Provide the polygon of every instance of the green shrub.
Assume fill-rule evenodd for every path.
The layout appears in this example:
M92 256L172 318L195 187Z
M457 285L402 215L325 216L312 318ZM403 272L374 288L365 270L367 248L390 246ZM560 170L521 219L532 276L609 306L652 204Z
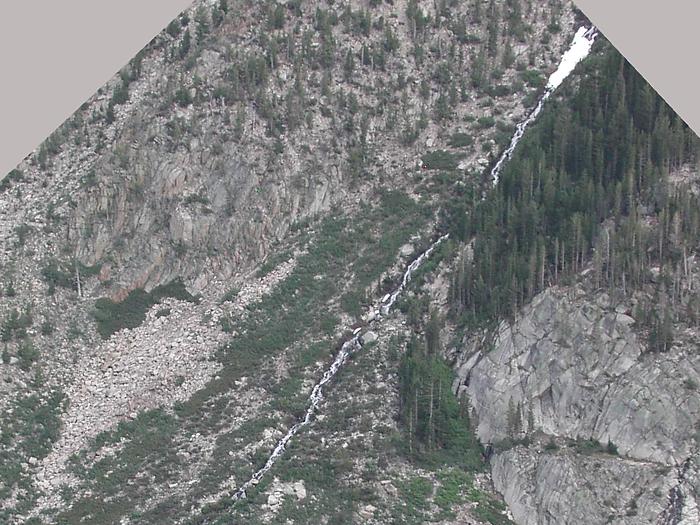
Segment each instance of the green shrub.
M19 365L22 370L28 371L34 363L38 360L39 356L39 352L36 348L31 341L24 341L20 346L18 350L17 355L19 359Z
M162 308L158 310L155 315L157 317L165 317L170 315L171 313L171 309L169 308Z
M458 132L453 134L450 138L449 142L448 142L451 147L456 148L466 147L472 145L474 141L472 136L466 133Z
M54 333L55 329L54 325L47 319L42 323L41 328L41 334L45 336L46 336L50 335Z
M192 104L193 100L188 89L184 88L181 88L176 91L175 96L175 101L178 105L182 107L186 107Z
M230 302L234 301L240 292L240 290L238 287L234 287L227 291L222 297L220 301L220 303Z
M60 287L73 290L77 289L73 273L63 264L59 263L56 259L50 259L41 270L41 274L44 280L49 286L49 294L52 295L55 291L55 287Z
M341 306L344 311L355 318L359 318L362 315L363 305L365 298L363 293L353 290L342 295L340 301Z
M174 20L167 26L166 31L170 36L174 38L176 37L181 33L182 27L179 21L178 20Z
M523 82L525 82L528 86L533 88L540 89L544 87L546 81L543 75L539 71L535 70L526 70L519 73Z
M485 129L493 127L496 123L494 118L491 116L482 116L477 119L476 124L477 122L477 127L481 129Z
M271 272L281 264L289 260L292 256L290 251L286 250L273 255L266 260L260 267L256 273L256 278L263 278Z
M1 192L9 188L12 182L18 182L24 180L23 172L17 169L14 169L8 173L0 182L0 192Z
M27 307L21 315L16 308L11 310L4 322L0 331L0 339L4 342L8 342L14 338L19 340L26 338L26 329L30 327L34 322L29 309Z
M459 161L464 155L454 154L444 150L437 150L435 151L424 154L422 158L422 164L425 169L453 170L457 168Z
M141 289L137 289L130 292L126 299L119 303L115 302L108 298L101 298L96 301L93 316L97 323L97 329L100 335L105 339L109 338L112 334L124 328L135 328L141 325L149 308L167 296L186 301L194 301L195 299L186 289L181 280L175 280L165 285L158 286L148 293Z
M122 81L117 87L114 91L110 102L113 107L119 105L124 104L129 100L128 81Z

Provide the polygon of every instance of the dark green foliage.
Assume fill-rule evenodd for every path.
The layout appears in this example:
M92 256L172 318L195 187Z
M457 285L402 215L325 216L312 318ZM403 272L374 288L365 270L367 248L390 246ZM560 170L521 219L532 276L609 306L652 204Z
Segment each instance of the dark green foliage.
M433 170L437 169L442 170L454 170L458 167L459 162L463 155L453 153L443 150L438 150L427 153L422 156L422 164L424 168Z
M286 250L277 253L267 258L260 267L256 273L256 278L263 278L271 272L280 265L288 261L292 258L292 253Z
M210 27L209 12L204 6L200 6L197 10L195 14L195 20L197 42L201 42L210 32Z
M12 309L4 321L0 333L0 340L7 343L13 339L20 340L24 339L28 336L26 331L33 323L33 318L28 306L21 314L17 309Z
M169 25L167 26L166 31L170 36L174 38L176 37L181 33L182 27L178 19L171 21Z
M292 377L301 377L302 369L329 358L338 350L334 336L339 322L330 306L345 291L366 288L394 263L399 249L415 233L427 224L433 215L402 192L387 192L379 196L382 206L364 207L352 218L334 216L297 228L299 240L309 252L300 255L291 274L258 302L248 305L248 315L229 318L229 329L236 334L216 355L222 366L216 377L188 400L175 406L175 435L185 437L195 432L206 434L227 425L239 402L230 394L241 377L257 369L270 391L290 396L286 401L270 395L270 415L273 405L284 410L282 422L276 417L249 420L233 431L223 431L216 440L215 447L198 483L189 487L176 499L169 499L139 516L138 523L157 524L172 521L174 516L190 516L190 507L218 489L232 474L240 481L262 464L270 452L265 446L249 456L250 463L230 460L229 451L239 451L252 440L260 440L265 428L293 425L302 403L293 383L282 384L271 375L270 362L285 352L290 359ZM169 441L172 428L165 424L168 433L146 431L161 438L136 441L135 445L99 463L99 470L78 469L78 475L93 491L93 496L79 498L57 521L63 525L82 521L115 522L133 511L134 503L148 497L147 487L155 483L178 482L182 471L175 444ZM288 452L275 467L275 474L286 481L304 479L308 489L320 498L321 488L333 494L327 500L313 500L313 505L332 510L329 515L352 515L360 489L346 488L339 498L336 488L352 467L348 450L340 449L342 457L330 459L315 444L300 450L303 433L290 443ZM229 497L207 507L189 523L211 523L235 520L241 523L258 523L250 518L270 481L270 476L248 493L249 499L233 507ZM280 510L280 517L302 517L300 523L320 523L323 517L315 512L285 508ZM346 423L345 414L339 414L335 429ZM329 414L322 424L329 424L335 414ZM345 380L354 378L357 374L346 374ZM104 442L119 440L115 435ZM349 366L358 367L354 358ZM362 497L372 497L363 490ZM309 497L300 507L311 502ZM347 275L356 276L348 282ZM115 474L103 475L113 469Z
M97 448L124 440L124 444L119 456L108 455L91 465L84 451L73 460L73 469L82 476L90 480L93 490L101 492L117 490L142 491L152 483L161 483L170 476L171 470L180 468L180 461L172 444L176 421L174 417L160 409L141 413L133 421L121 421L115 431L103 432L96 437ZM64 525L79 523L82 515L89 514L93 523L114 523L114 517L132 512L133 508L121 498L114 498L107 502L92 496L87 496L59 516L58 523ZM150 480L138 479L138 473L149 460L155 464Z
M55 329L54 325L47 318L42 324L40 329L40 333L45 336L48 336L54 333Z
M268 20L267 25L269 30L282 29L285 24L285 14L284 7L281 5L276 3L272 3L268 10Z
M389 53L393 53L400 49L400 43L399 39L393 31L389 27L385 31L384 43L383 44L385 50Z
M495 119L491 116L482 116L484 117L479 117L476 122L479 129L485 129L493 127L495 124Z
M183 87L177 90L175 94L175 101L178 105L182 107L186 107L192 104L193 102L189 89Z
M20 344L17 352L17 356L19 359L19 365L22 370L26 371L30 370L33 364L38 360L39 356L39 352L34 345L30 340L25 340Z
M30 456L41 460L50 452L52 445L58 437L61 423L60 414L64 407L65 396L59 391L50 391L41 396L37 394L21 395L12 401L9 407L0 414L0 497L4 500L9 499L14 490L20 489L27 492L25 498L20 498L17 503L19 507L32 502L33 490L29 472L21 466ZM0 523L13 523L11 507L4 507L0 512Z
M450 147L457 148L461 148L469 146L473 144L473 137L466 133L458 132L451 136L448 143Z
M618 451L617 446L610 441L605 446L597 440L590 438L592 439L578 440L572 443L576 451L581 454L603 454L618 455Z
M417 0L409 0L406 10L406 15L409 20L410 26L413 32L414 37L421 33L423 33L430 22L430 15L424 15L422 10L419 6Z
M126 103L129 98L129 85L128 81L123 80L115 89L112 96L110 103L114 106L120 105Z
M230 301L234 301L240 292L239 288L235 287L228 290L222 297L220 301L220 303L228 302Z
M549 441L545 444L544 449L551 452L558 450L559 448L554 438L550 437Z
M596 283L625 291L646 282L646 269L655 261L677 263L685 245L689 251L698 244L700 221L697 200L684 191L674 195L665 190L664 175L670 167L696 161L697 138L657 95L652 98L646 81L615 51L604 44L603 51L591 56L578 78L580 85L565 101L551 99L535 125L530 128L513 157L501 173L498 186L482 201L472 198L454 206L449 229L458 239L475 239L473 262L460 264L453 280L452 295L455 310L466 322L482 322L499 317L509 317L533 295L561 277L578 273L593 254ZM660 225L656 234L644 229L639 212L641 204L654 212ZM668 347L668 321L660 312L655 346L662 350ZM676 218L678 229L671 235L671 216ZM600 228L605 219L614 219L611 226Z
M180 58L185 58L188 54L190 50L191 46L191 35L189 29L185 29L183 36L178 49L178 54Z
M6 297L15 297L16 295L16 290L14 287L14 282L11 280L9 280L6 285L4 291Z
M174 280L167 284L156 287L150 292L146 292L142 289L133 290L122 302L117 303L107 298L97 299L93 315L97 323L97 329L101 336L106 339L116 332L124 328L134 328L140 326L148 309L166 297L170 297L187 301L194 301L195 299L186 289L181 280Z
M356 291L346 292L341 298L340 303L344 311L356 319L360 317L366 302L366 298L364 294Z
M48 292L50 296L55 292L55 288L58 287L76 291L77 290L76 273L76 265L65 262L61 262L51 257L45 264L41 270L42 279L49 285ZM101 264L96 264L92 266L86 266L79 262L77 262L77 269L82 279L96 275L100 272Z
M521 79L529 86L538 89L542 89L545 85L546 81L542 73L537 70L532 69L523 71L520 74Z
M19 248L24 246L28 237L29 233L31 232L33 228L25 223L19 225L14 228L14 232L17 237L16 246Z
M55 259L50 259L42 269L41 273L44 280L49 286L49 294L53 294L57 286L69 289L76 289L75 276L73 273L68 270Z
M426 462L445 461L471 469L478 469L482 467L481 448L470 428L467 404L457 399L451 389L454 373L441 356L440 341L440 322L436 316L432 316L425 329L425 342L419 342L415 337L411 339L405 353L402 357L399 369L401 406L400 413L403 426L407 433L406 451L410 456Z
M24 180L24 176L21 170L14 169L8 173L0 182L0 192L4 191L10 187L13 182L19 182Z

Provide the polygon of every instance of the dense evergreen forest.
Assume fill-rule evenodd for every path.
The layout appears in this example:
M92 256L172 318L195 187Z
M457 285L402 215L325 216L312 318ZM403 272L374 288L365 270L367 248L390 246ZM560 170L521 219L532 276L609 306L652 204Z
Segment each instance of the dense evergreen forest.
M452 463L471 469L478 469L481 465L480 447L470 428L470 421L466 399L459 400L452 392L453 371L443 358L440 337L442 323L437 314L433 313L426 325L424 341L414 337L410 340L402 357L399 370L401 405L400 416L405 429L407 430L406 451L409 457L425 462L448 460Z
M697 325L700 297L688 284L689 258L700 242L700 198L685 186L669 183L669 175L686 167L697 169L699 139L624 58L603 39L558 97L549 101L538 121L529 129L495 187L482 201L477 188L446 206L446 225L453 237L472 246L458 260L451 282L450 303L456 322L472 329L497 320L513 318L519 308L537 293L557 282L567 282L586 270L596 289L605 289L614 297L623 298L647 286L655 291L634 315L649 334L649 348L665 352L673 341L673 323L681 319ZM450 390L452 373L440 353L440 322L434 314L425 326L425 341L412 340L401 362L401 417L408 435L407 452L420 458L437 458L445 451L476 466L478 445L469 431L469 416Z
M677 301L687 292L682 283L688 272L687 257L698 247L700 210L697 196L681 187L668 184L668 174L698 162L698 138L624 58L605 41L600 41L595 51L558 98L549 102L539 119L526 134L514 156L503 171L497 186L483 201L474 196L455 201L448 213L450 233L463 242L473 241L471 250L460 260L452 280L451 299L454 313L469 327L493 320L512 317L519 307L544 288L592 267L596 287L607 287L615 294L627 294L652 280L651 268L660 266L659 292L663 298L657 306L639 314L650 326L652 348L659 350L668 349L673 314L666 304ZM697 296L685 300L697 306Z

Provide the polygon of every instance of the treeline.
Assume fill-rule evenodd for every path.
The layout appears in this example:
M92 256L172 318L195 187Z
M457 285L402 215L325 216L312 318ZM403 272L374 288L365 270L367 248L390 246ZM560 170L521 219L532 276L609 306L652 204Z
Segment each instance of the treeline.
M498 186L482 201L475 198L458 201L448 213L451 234L464 241L473 240L471 253L461 259L452 279L451 298L454 313L470 324L513 316L518 308L548 285L592 267L596 286L608 286L612 292L626 293L654 280L662 288L663 304L684 300L682 281L688 276L687 256L698 247L700 216L698 197L667 182L669 174L691 164L694 170L698 160L698 138L618 52L603 40L575 77L579 85L566 87L562 98L550 101L535 125L526 133L513 158L502 172ZM646 316L651 326L663 331L663 325L670 325L670 314L662 303ZM668 336L659 335L657 349L668 348ZM659 265L660 279L649 270Z
M402 356L399 369L401 406L400 415L407 437L405 445L407 454L412 458L427 461L436 461L447 460L453 464L460 464L469 468L478 468L481 464L481 449L470 427L468 405L464 399L460 400L453 393L451 387L454 375L452 370L442 356L440 338L441 321L434 313L426 324L424 341L414 336L408 343L406 351Z

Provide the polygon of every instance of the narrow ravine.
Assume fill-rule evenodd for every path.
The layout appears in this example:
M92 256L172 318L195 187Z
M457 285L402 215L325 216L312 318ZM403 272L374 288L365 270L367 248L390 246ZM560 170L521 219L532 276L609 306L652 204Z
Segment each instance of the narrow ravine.
M557 70L550 76L543 94L535 107L522 122L517 125L516 130L508 148L504 151L491 171L491 176L494 186L498 181L498 177L502 168L511 157L526 129L539 115L546 101L561 83L590 52L598 30L593 26L579 28L567 52L563 55ZM362 348L363 344L361 329L356 328L352 338L344 343L334 360L321 379L314 387L309 397L309 404L303 419L292 426L278 442L264 465L233 493L233 500L237 501L246 497L247 489L258 484L263 477L283 454L290 440L304 427L309 424L323 398L323 387L333 379L352 353ZM373 324L381 323L381 318L387 315L416 272L431 255L438 245L447 239L448 235L442 235L409 265L404 273L400 285L391 293L386 295L370 311L368 318Z

